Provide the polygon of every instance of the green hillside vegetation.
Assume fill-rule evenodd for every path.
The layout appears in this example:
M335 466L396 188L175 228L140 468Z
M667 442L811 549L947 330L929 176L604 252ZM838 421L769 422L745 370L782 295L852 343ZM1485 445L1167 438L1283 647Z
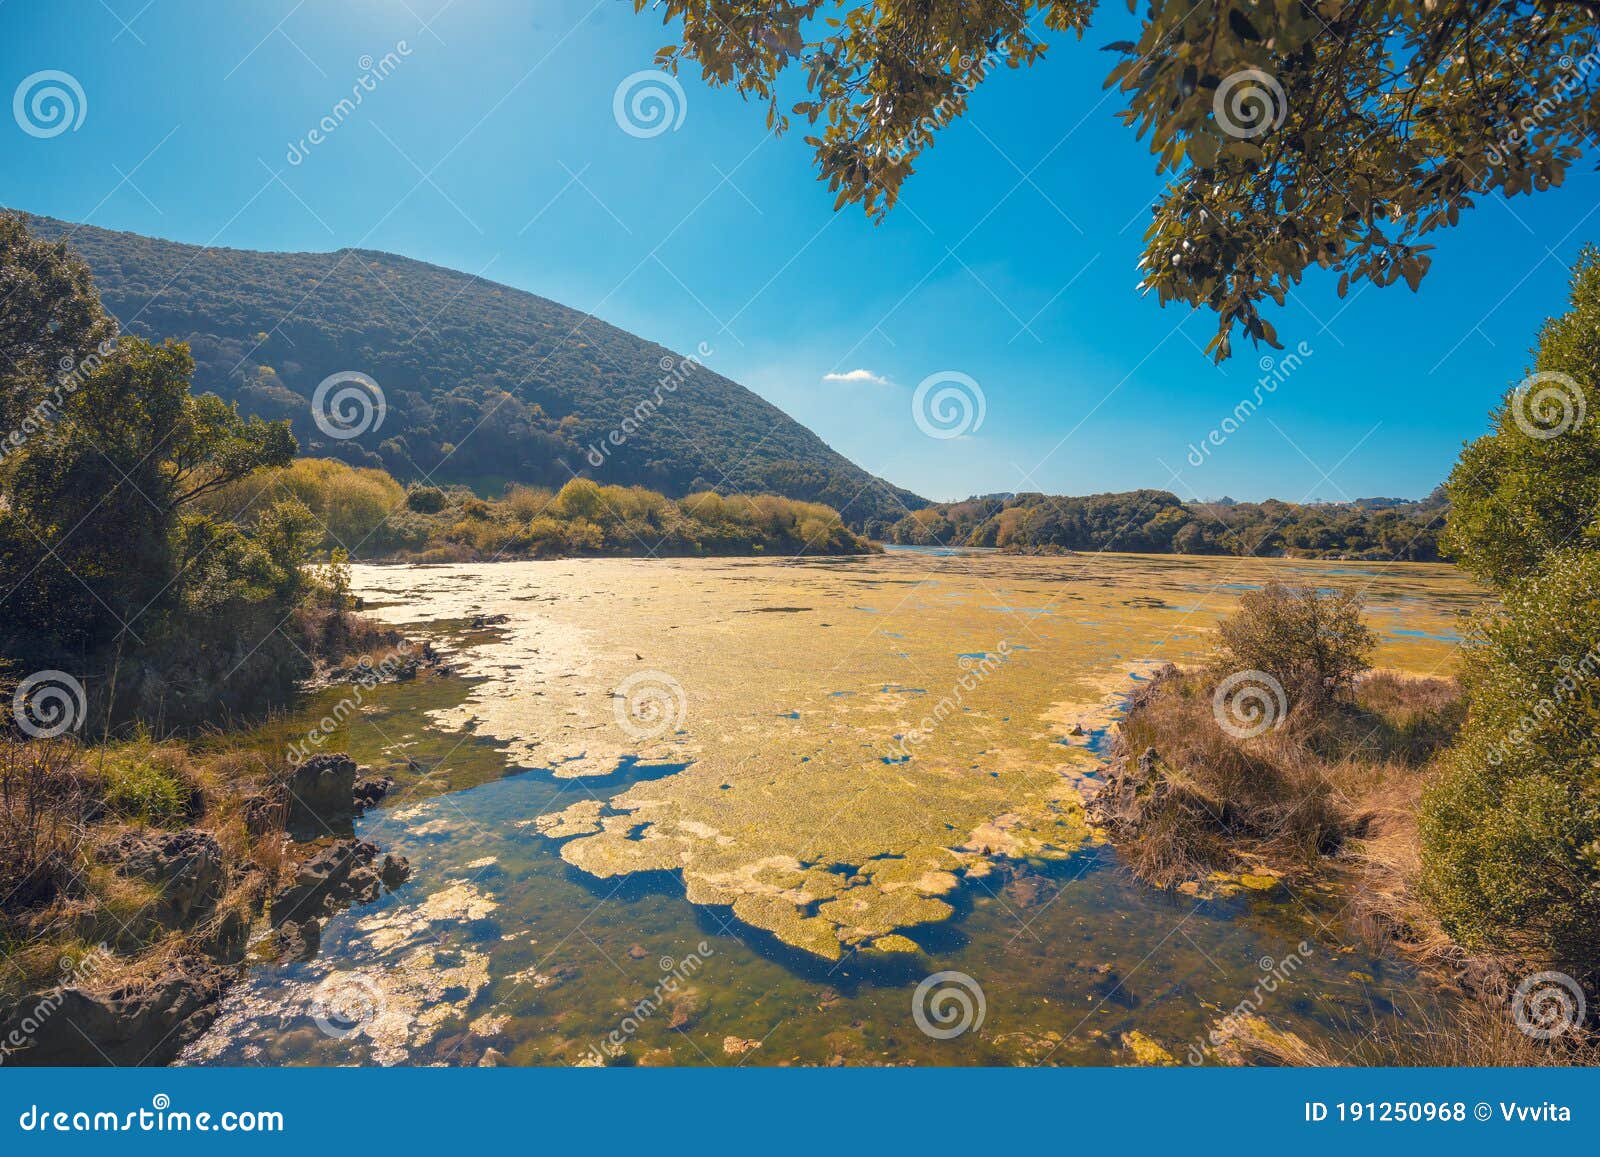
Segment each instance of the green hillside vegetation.
M305 453L383 469L406 481L427 477L497 495L507 482L558 487L578 474L616 485L641 485L679 498L699 492L778 494L835 507L852 527L877 530L926 501L867 474L775 407L702 364L553 301L469 275L386 253L349 249L326 253L269 253L194 246L29 216L29 228L45 239L65 236L90 267L105 305L127 333L187 341L195 363L195 389L214 392L248 416L288 420ZM324 377L356 370L379 382L387 409L380 426L348 440L329 439L312 421L309 399Z
M1302 505L1274 500L1258 503L1185 503L1168 491L1140 490L1078 497L1053 496L1037 493L985 497L929 506L907 514L887 529L884 540L895 544L993 547L1016 550L1105 550L1153 553L1212 554L1427 561L1439 560L1439 536L1448 507L1438 492L1419 503L1383 499L1337 504Z
M382 469L357 468L329 459L298 459L284 468L259 471L211 494L205 506L214 515L251 520L251 511L272 508L274 502L289 498L307 507L321 533L314 549L327 556L431 562L586 555L667 556L762 554L773 556L853 554L874 550L871 543L850 531L832 508L771 495L725 496L709 491L675 500L641 487L602 485L587 479L573 479L558 490L514 484L497 500L484 500L465 487L412 486L409 490Z

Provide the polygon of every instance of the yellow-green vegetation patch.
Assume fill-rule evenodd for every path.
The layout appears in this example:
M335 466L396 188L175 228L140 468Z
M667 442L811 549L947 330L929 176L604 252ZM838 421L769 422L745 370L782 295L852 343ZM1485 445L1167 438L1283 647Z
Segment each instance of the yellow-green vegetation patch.
M1426 672L1450 656L1457 610L1475 606L1481 595L1450 567L1161 556L957 557L893 554L842 560L596 560L438 566L421 571L354 567L356 589L384 601L380 614L398 623L506 615L497 635L459 652L457 667L474 681L465 702L436 717L500 744L513 762L565 778L609 776L636 766L637 781L533 821L569 863L598 878L662 871L678 873L691 903L728 906L738 919L828 960L857 947L897 952L915 949L904 931L949 918L953 893L1003 859L1052 860L1070 856L1098 838L1086 822L1077 785L1099 762L1086 743L1111 722L1133 677L1165 662L1194 663L1212 654L1216 621L1231 611L1240 591L1276 579L1359 586L1406 635L1382 630L1379 663Z
M1173 1066L1180 1064L1170 1051L1153 1038L1138 1030L1122 1033L1121 1042L1123 1046L1131 1055L1134 1063L1141 1066Z

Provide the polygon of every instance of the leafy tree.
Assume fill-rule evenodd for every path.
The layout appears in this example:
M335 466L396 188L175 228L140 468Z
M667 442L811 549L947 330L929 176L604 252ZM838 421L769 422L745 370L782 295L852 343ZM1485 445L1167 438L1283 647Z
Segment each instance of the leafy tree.
M103 310L86 265L62 241L50 242L34 238L18 214L0 211L0 438L8 438L40 404L54 397L54 386L65 381L69 391L76 369L116 335L116 327ZM0 442L0 454L9 448Z
M1357 503L1302 506L1270 500L1264 503L1183 503L1170 492L1149 490L1075 497L1030 493L928 506L884 527L880 538L906 545L954 545L1217 554L1327 556L1429 561L1438 559L1439 504L1398 501L1379 510Z
M190 638L173 624L200 609L217 610L240 599L273 600L286 612L300 592L286 572L296 572L305 555L281 535L264 557L236 526L188 513L188 505L262 467L284 465L296 449L285 425L244 419L217 398L189 394L190 355L182 344L155 345L129 337L66 398L56 420L38 432L0 465L0 616L0 653L29 666L62 664L82 674L110 674L117 654L152 656L157 640L197 651L215 640L217 622Z
M1549 552L1567 545L1600 546L1600 337L1600 249L1586 247L1573 271L1569 312L1547 320L1541 329L1530 378L1509 392L1493 416L1493 430L1466 447L1447 484L1452 507L1445 544L1460 563L1487 581L1501 586L1533 573Z
M1570 310L1542 326L1529 380L1509 393L1493 417L1493 431L1465 447L1447 487L1452 506L1445 540L1461 562L1501 592L1503 609L1484 623L1481 644L1466 651L1462 681L1469 708L1466 729L1423 797L1420 819L1424 893L1448 932L1471 947L1512 952L1600 982L1600 599L1600 435L1595 428L1600 378L1600 251L1590 248L1574 269Z
M1146 235L1145 282L1162 300L1211 307L1220 319L1212 350L1228 357L1233 329L1277 345L1260 304L1283 298L1312 266L1339 271L1341 293L1353 282L1418 284L1430 267L1425 235L1451 224L1482 195L1529 193L1558 185L1600 123L1590 72L1598 60L1593 0L1299 0L1150 0L1137 39L1106 46L1121 57L1107 81L1127 96L1122 120L1150 143L1160 171L1173 174ZM657 52L662 67L697 62L705 79L766 103L768 126L781 130L789 122L778 95L780 77L792 67L802 72L809 95L789 110L816 130L806 139L839 207L854 202L879 215L892 206L916 159L967 107L972 91L998 69L1031 66L1047 47L1034 27L1084 36L1097 10L1093 0L867 0L633 0L680 24L680 41Z

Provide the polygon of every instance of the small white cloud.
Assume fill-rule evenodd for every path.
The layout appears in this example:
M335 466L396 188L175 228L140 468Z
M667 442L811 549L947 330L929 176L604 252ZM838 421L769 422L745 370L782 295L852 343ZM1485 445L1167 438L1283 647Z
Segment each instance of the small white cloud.
M829 372L822 377L823 382L844 383L866 383L876 385L890 385L888 378L863 368L857 368L844 373Z

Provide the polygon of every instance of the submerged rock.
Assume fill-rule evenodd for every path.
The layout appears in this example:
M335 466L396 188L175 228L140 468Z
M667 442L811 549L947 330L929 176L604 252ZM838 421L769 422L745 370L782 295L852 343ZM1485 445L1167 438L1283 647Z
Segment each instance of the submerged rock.
M314 917L299 921L285 921L274 930L274 942L282 958L288 961L302 961L314 958L320 947L321 922Z
M384 886L394 887L409 875L409 864L404 858L387 855L378 863L379 848L366 841L346 839L320 850L298 867L293 882L279 890L272 900L272 919L275 925L317 918L352 903L369 902L378 898Z
M391 777L380 775L362 775L355 779L352 788L352 803L356 810L364 810L377 804L394 788L395 782Z

